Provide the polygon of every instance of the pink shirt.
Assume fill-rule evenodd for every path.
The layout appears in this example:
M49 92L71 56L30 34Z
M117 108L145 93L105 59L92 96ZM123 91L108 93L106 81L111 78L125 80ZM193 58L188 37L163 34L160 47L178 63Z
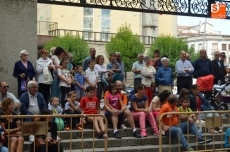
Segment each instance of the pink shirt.
M109 101L109 103L113 108L118 109L119 109L119 101L120 95L118 93L114 95L113 96L110 92L107 96L107 98Z

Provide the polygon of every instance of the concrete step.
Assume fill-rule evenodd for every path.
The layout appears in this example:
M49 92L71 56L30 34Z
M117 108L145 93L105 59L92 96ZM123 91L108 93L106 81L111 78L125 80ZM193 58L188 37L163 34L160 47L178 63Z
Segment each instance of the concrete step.
M138 146L134 146L116 147L110 147L108 148L108 152L159 152L159 145L142 145ZM191 143L190 145L196 150L213 149L218 149L223 148L223 146L224 142L220 141L216 142L213 142L209 143L205 148L205 145L198 145L195 143ZM180 145L179 146L175 145L162 145L162 152L177 152L181 151L182 152L186 150ZM71 152L93 152L91 151L99 152L105 152L104 148L95 148L94 150L92 149L79 149L71 150ZM64 152L70 152L70 150L64 150ZM213 150L209 151L212 152L213 152Z
M108 147L119 147L134 146L153 145L159 145L159 137L157 136L150 135L147 137L143 137L140 139L139 139L132 137L124 137L121 139L117 139L110 137L108 139ZM71 140L69 139L62 140L62 145L64 150L73 149L81 149L82 147L85 149L89 149L93 148L93 139L94 141L94 147L97 148L103 148L104 146L104 139L98 139L88 138L83 140L79 138L80 139L72 139L72 147L70 147L70 144ZM213 140L214 141L223 141L224 139L224 133L220 133L222 134L206 134L206 136L205 137ZM165 136L163 136L162 139L162 144L168 144L170 143L175 146L175 145L180 142L176 139L173 139L169 140L169 138ZM190 135L185 135L186 138L189 143L195 143L198 141L197 140L196 136L192 135L188 134ZM30 143L25 141L24 145L24 149L25 151L30 149Z

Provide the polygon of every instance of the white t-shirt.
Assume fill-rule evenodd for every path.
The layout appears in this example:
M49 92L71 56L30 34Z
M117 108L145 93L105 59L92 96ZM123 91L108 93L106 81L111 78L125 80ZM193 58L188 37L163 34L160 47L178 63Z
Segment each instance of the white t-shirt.
M101 82L101 75L102 73L107 71L106 67L103 65L95 64L95 68L94 69L98 71L98 76L99 74L98 81L99 82Z
M89 67L85 72L85 77L89 79L88 80L91 82L89 83L95 83L98 76L98 71L96 70L91 70ZM89 85L86 81L85 86L85 87L89 86Z
M61 69L59 67L57 71L59 77L61 75L62 76L69 81L70 81L70 71L67 69ZM66 87L70 87L70 85L69 85L64 81L60 79L59 83L59 87L62 86Z
M28 93L29 95L29 104L28 111L34 114L35 115L36 115L40 114L40 110L38 104L37 98L37 94L34 96L32 96L32 95Z
M160 107L160 98L157 96L155 96L152 100L150 104L150 108L149 106L150 111L154 111L153 108L153 103L157 104L156 105L156 109L158 107Z

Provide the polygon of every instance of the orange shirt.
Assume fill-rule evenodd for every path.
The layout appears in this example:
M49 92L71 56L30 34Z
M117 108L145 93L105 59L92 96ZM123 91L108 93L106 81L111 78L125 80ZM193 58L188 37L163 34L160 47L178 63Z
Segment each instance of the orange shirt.
M123 105L126 105L127 106L128 101L127 94L126 93L122 93L122 90L119 94L121 98ZM104 95L104 101L105 101L107 96L109 93L109 91L106 91ZM120 104L119 103L119 105L120 105Z
M178 115L171 115L167 116L169 115L164 115L162 119L163 124L167 126L174 126L178 125L179 121L178 120ZM178 110L176 104L173 108L168 102L164 104L161 108L159 113L160 115L167 112L178 112Z

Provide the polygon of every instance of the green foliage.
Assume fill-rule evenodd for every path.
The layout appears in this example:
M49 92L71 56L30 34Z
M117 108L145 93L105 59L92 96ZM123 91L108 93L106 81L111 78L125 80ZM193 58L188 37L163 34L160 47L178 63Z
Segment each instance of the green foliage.
M66 50L67 51L73 53L74 57L74 61L77 65L81 65L84 59L84 58L88 56L88 45L79 35L75 36L65 35L67 36L60 37L56 37L54 38L50 41L43 47L48 50L49 50L53 47L57 47L59 46Z
M144 52L144 46L142 42L141 44L139 37L134 36L132 31L131 31L130 27L125 24L120 27L115 35L116 36L111 37L110 42L109 42L105 45L107 57L110 53L115 52L120 52L122 57L122 61L124 62L125 66L125 71L131 71L132 66L133 62L137 61L137 55Z
M167 55L170 60L170 66L174 69L175 69L175 65L176 61L180 58L180 54L181 50L184 50L190 54L192 59L198 58L197 57L197 53L195 53L194 48L188 48L187 42L179 38L176 38L169 35L160 35L151 45L149 53L150 58L151 57L153 57L153 53L155 49L160 50L161 56Z

